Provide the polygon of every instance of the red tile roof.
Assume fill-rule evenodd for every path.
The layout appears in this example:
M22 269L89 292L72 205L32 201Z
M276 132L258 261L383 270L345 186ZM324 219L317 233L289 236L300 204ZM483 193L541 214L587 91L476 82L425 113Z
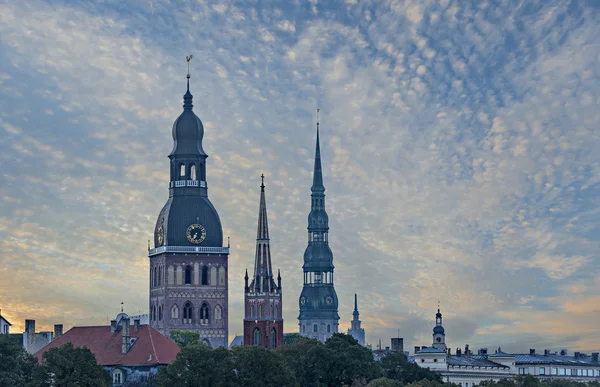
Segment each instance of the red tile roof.
M150 365L169 364L174 361L179 350L179 346L153 328L147 325L140 325L139 331L135 332L132 324L130 330L130 337L137 339L126 354L122 354L122 331L110 332L110 326L74 327L33 355L41 362L43 353L49 349L71 342L76 347L87 346L95 356L98 363L103 366L120 365Z

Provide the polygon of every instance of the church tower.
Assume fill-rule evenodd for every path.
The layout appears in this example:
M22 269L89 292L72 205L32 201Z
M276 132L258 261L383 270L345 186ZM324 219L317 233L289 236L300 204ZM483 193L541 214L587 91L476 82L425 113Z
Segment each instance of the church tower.
M436 317L436 325L433 329L433 342L432 347L445 351L446 351L445 336L445 331L442 325L442 315L438 306Z
M166 336L171 329L195 331L199 333L202 340L214 347L227 346L228 336L228 263L229 247L223 247L223 235L220 217L208 197L206 162L207 157L202 144L204 132L203 124L193 111L192 96L189 89L189 73L184 98L183 111L173 124L172 133L174 145L169 157L170 167L169 198L158 216L154 232L154 249L149 249L150 273L149 324Z
M351 327L348 331L348 335L352 336L358 341L360 345L365 346L365 332L364 328L361 328L361 322L359 319L359 313L357 305L357 294L355 294L353 317L353 319L351 322Z
M311 210L308 217L308 245L305 251L303 268L304 276L304 284L299 300L299 326L300 334L312 338L316 338L323 342L334 334L338 332L338 298L334 288L333 273L334 269L333 260L333 254L328 243L328 216L325 209L325 190L322 173L319 137L319 124L317 119L317 132L311 201Z
M277 283L275 283L271 262L270 245L265 194L264 175L262 177L257 233L254 272L250 286L247 270L245 278L244 303L245 307L244 330L244 344L261 346L261 347L273 349L283 344L282 294L281 289L281 276L278 271Z

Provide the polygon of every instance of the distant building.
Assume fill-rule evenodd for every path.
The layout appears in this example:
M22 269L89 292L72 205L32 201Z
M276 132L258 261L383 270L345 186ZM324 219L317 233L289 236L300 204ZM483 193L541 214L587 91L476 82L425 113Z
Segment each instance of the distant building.
M404 353L404 347L403 338L391 338L391 349L393 352L397 352Z
M273 349L283 344L283 329L281 276L278 271L277 284L274 277L272 265L265 193L264 176L262 177L257 233L254 269L252 281L249 285L248 271L245 275L244 304L245 310L243 324L244 333L243 344L252 345Z
M351 327L347 333L353 337L358 341L360 345L365 346L365 332L364 328L361 328L361 322L359 318L359 313L357 305L357 294L355 294L354 304L353 319L351 322Z
M178 346L149 325L141 325L139 320L134 320L132 325L128 314L120 313L110 326L100 326L74 327L40 350L33 354L40 362L44 352L70 342L76 347L86 346L96 356L97 362L107 370L112 378L114 387L131 387L136 386L145 387L150 386L150 379L157 374L159 367L167 365L174 361L179 350Z
M10 332L10 328L12 325L6 318L1 315L1 309L0 312L0 334L9 334Z
M232 341L229 346L229 350L230 349L235 346L239 346L244 344L244 339L243 335L236 335Z
M18 342L20 342L28 353L32 354L52 342L54 336L52 332L48 331L38 332L36 334L35 325L35 320L27 319L25 322L25 332L17 334L11 332L10 336ZM62 325L58 323L55 327L56 335L60 336L62 333Z
M442 325L442 315L438 306L436 317L436 324L433 330L433 342L432 346L443 351L446 351L445 336L445 331Z

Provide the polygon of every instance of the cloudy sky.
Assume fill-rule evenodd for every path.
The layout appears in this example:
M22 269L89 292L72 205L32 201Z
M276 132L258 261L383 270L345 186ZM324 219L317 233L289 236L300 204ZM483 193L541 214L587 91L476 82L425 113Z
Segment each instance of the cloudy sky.
M600 9L598 1L535 0L519 1L389 1L373 0L264 2L260 1L7 1L0 1L0 247L0 309L20 332L26 318L36 319L38 329L51 329L53 325L103 324L119 311L121 300L130 314L148 311L147 240L151 238L156 218L168 195L168 154L172 148L171 125L180 113L185 86L186 55L193 54L191 87L196 112L204 123L209 195L220 214L226 236L231 236L230 275L230 336L241 333L244 269L253 264L261 172L265 174L274 267L283 270L285 331L296 331L315 139L315 109L321 108L322 155L342 331L348 328L356 291L368 343L387 342L399 332L407 347L430 344L436 303L441 302L449 346L498 347L513 351L546 349L600 350L600 244L600 65Z

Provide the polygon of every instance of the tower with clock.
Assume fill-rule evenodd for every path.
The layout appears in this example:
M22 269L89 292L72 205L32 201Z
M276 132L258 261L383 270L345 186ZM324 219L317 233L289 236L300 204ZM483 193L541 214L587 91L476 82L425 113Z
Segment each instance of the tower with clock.
M299 330L302 335L324 341L338 331L338 298L334 288L333 266L333 254L328 243L328 217L325 207L325 188L323 184L323 178L321 164L319 136L319 124L317 118L317 132L311 200L311 210L308 217L308 245L305 251L303 268L304 276L304 284L299 300Z
M273 349L283 344L282 290L281 285L281 276L279 272L275 283L271 261L270 241L268 227L264 180L264 175L262 177L257 234L254 270L252 280L249 285L247 270L245 277L244 305L245 312L243 324L245 345L254 345L266 348Z
M439 304L436 315L436 324L433 330L433 342L432 347L445 351L447 348L445 342L445 330L442 325L442 315L440 311Z
M154 248L149 250L150 271L149 314L150 325L165 335L172 329L195 331L199 333L202 340L214 347L227 346L228 334L228 264L229 246L223 247L223 233L219 215L209 199L206 172L206 160L208 156L204 151L202 143L204 132L203 124L193 111L192 96L189 89L189 74L187 74L187 90L184 96L183 111L173 124L172 133L174 145L169 157L170 167L169 198L159 214L154 231Z

